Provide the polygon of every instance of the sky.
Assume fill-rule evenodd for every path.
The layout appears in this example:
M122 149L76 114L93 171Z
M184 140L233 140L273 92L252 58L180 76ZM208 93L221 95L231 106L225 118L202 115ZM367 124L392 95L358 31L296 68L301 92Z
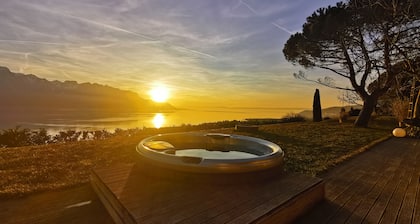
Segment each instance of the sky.
M315 89L320 88L322 107L341 105L337 98L340 92L312 83L294 78L293 73L303 70L312 78L328 75L327 71L305 70L286 61L282 52L283 46L292 33L300 32L305 19L318 8L336 4L336 0L154 0L0 0L0 66L5 66L15 72L35 75L50 80L72 80L82 83L86 82L103 84L122 89L135 91L142 97L148 99L148 91L154 86L160 83L170 89L169 103L179 108L210 107L288 107L311 108Z

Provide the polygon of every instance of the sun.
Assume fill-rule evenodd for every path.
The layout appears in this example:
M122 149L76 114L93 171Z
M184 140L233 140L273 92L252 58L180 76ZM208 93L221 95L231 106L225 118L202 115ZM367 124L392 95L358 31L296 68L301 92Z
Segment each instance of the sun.
M165 86L161 85L157 85L159 86L156 86L149 91L149 94L152 100L156 102L161 103L166 102L169 97L169 89Z

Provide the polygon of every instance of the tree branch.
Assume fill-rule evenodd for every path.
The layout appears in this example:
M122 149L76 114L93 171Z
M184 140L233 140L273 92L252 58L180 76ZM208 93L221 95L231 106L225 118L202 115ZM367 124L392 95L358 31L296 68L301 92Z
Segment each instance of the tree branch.
M312 79L307 78L306 74L302 71L297 72L299 73L293 73L293 76L297 79L299 79L315 83L331 88L342 90L351 91L356 91L353 89L351 89L347 87L341 87L333 85L332 80L333 82L332 78L328 77L324 77L324 81L321 79L314 80Z

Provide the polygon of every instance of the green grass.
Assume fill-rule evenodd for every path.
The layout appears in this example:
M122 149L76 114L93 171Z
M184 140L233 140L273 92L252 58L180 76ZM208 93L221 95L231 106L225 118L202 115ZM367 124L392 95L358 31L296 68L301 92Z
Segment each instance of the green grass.
M5 148L0 148L0 198L14 197L42 191L52 190L72 187L89 182L89 176L92 168L108 166L119 163L132 163L136 157L135 148L140 140L153 134L149 133L141 133L134 136L118 136L102 140L55 144L40 146ZM309 122L300 122L265 125L260 125L259 131L254 133L243 133L235 132L233 128L215 129L209 131L214 132L232 133L252 136L268 140L278 144L286 153L286 170L311 175L317 175L334 166L345 158L358 152L359 148L390 134L396 122L389 118L381 120L377 119L369 128L354 128L351 122L340 124L335 120L330 120L317 123Z
M382 121L378 121L372 124L370 128L355 128L351 122L340 124L335 120L330 120L317 123L309 122L289 123L278 125L267 125L259 127L259 132L252 134L252 136L268 140L279 145L285 153L286 159L286 163L285 170L302 173L309 175L315 176L323 172L341 162L348 157L359 152L361 147L365 146L376 140L389 136L394 126L394 122L389 122L389 120ZM241 135L246 133L237 133Z

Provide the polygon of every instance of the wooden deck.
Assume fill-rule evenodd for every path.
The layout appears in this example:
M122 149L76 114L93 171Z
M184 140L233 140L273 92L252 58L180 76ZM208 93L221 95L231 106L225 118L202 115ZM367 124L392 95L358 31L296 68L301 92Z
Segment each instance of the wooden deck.
M322 176L326 183L326 200L296 222L298 223L387 223L416 224L420 223L420 139L396 138L392 138L357 156Z
M114 223L106 211L101 202L96 196L90 185L86 185L65 190L40 193L21 198L0 200L0 224L7 224L68 224L72 223L83 224L91 224L95 223L106 224L110 224Z
M322 176L325 182L326 200L319 204L295 223L409 223L416 224L420 223L420 139L401 138L401 139L393 138L379 144L365 152L338 166ZM47 192L17 199L0 200L0 224L17 223L113 223L112 219L88 184L80 187L54 192ZM207 211L201 211L201 214L213 215L219 209L215 207ZM232 201L228 200L227 204L232 206ZM242 212L236 210L232 207L232 212ZM235 199L235 195L231 195L230 199ZM205 203L211 203L215 200L211 200Z
M169 179L165 174L163 179L156 173L152 176L145 174L143 169L133 165L120 165L94 171L92 179L92 186L116 223L239 223L290 223L324 198L324 184L321 179L305 176L300 174L284 173L263 181L242 181L238 183L230 182L226 183L214 182L214 179L199 181L194 180L187 176ZM194 177L202 179L202 175ZM258 178L257 175L250 178Z

